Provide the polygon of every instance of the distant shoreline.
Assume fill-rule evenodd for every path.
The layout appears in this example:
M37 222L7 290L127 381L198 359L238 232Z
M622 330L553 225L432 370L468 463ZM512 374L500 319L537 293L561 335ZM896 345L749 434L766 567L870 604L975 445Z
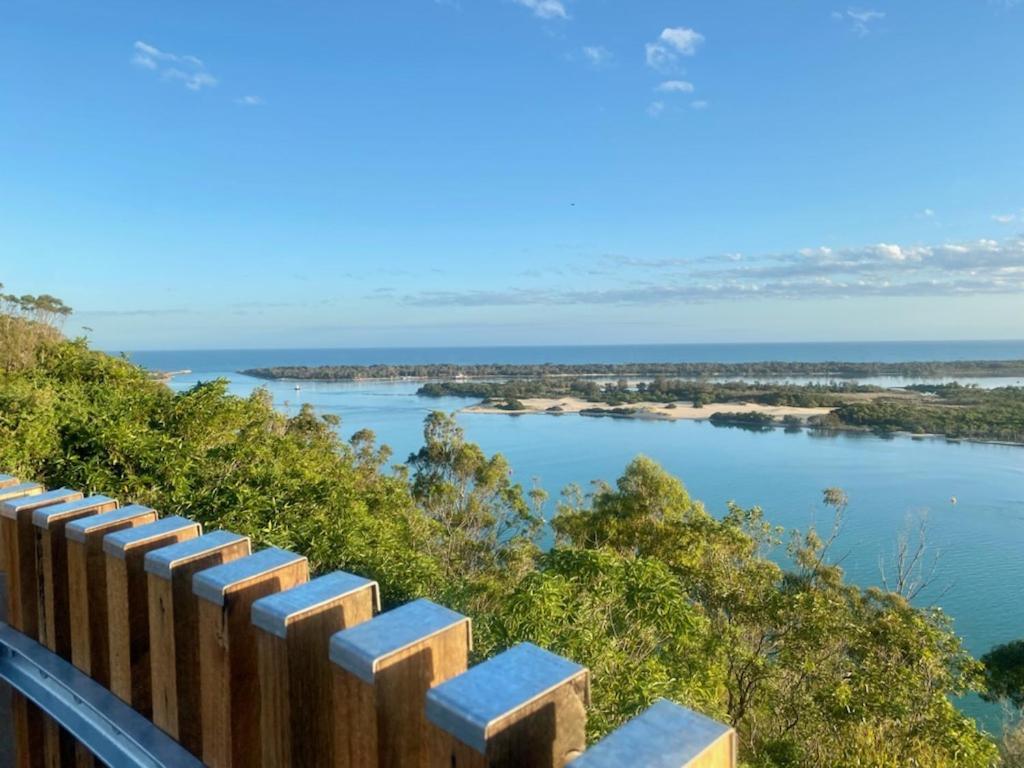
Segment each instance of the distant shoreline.
M801 362L767 361L747 363L697 363L683 362L631 363L462 364L452 363L300 366L278 366L242 369L238 373L260 379L333 382L340 381L421 381L436 379L463 381L497 378L504 379L541 378L592 378L596 377L637 378L669 377L692 379L756 378L769 379L787 377L844 380L878 377L923 378L939 378L1024 377L1024 360L960 360L955 361L867 362Z

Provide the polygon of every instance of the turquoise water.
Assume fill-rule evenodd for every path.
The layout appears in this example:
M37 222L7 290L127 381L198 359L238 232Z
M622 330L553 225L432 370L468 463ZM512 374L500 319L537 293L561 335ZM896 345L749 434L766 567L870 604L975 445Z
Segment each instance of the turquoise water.
M629 460L641 453L651 456L684 481L692 494L718 515L730 499L747 506L760 505L774 524L800 529L816 523L827 531L833 518L821 505L821 490L832 485L844 488L851 502L834 552L852 581L864 585L880 583L879 559L891 555L898 535L915 515L928 515L930 548L941 553L936 580L917 602L940 605L953 619L969 650L978 656L995 644L1024 636L1024 447L842 434L831 436L778 430L762 433L715 427L705 422L595 419L577 416L461 414L458 418L469 438L489 452L504 452L515 471L515 478L527 486L536 481L552 495L549 511L560 490L571 482L585 486L595 479L614 481ZM422 420L432 408L454 412L475 401L460 398L426 399L415 396L416 383L305 383L299 392L288 382L263 382L206 365L208 370L173 379L175 390L220 376L230 379L232 392L246 396L255 386L268 386L278 408L292 413L304 402L341 417L344 437L364 427L374 429L380 441L391 446L398 462L421 445ZM973 700L963 706L991 729L998 724L998 711ZM153 367L194 367L188 364Z

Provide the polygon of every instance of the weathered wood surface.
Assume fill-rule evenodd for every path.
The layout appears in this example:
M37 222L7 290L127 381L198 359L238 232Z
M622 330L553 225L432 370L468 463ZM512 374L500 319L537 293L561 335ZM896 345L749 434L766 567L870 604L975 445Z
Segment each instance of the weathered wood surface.
M427 715L429 720L445 732L433 764L461 768L511 768L528 765L538 768L560 768L581 754L585 747L586 706L589 702L589 674L586 669L529 643L523 643L430 690L427 695Z
M259 764L261 747L259 706L260 698L256 628L251 624L250 609L255 600L308 581L308 564L306 558L278 549L267 549L243 558L199 572L193 579L193 591L199 599L199 643L201 676L202 760L213 768L250 768Z
M666 700L662 699L590 748L579 758L571 763L571 768L617 768L624 765L655 766L666 768L735 768L737 759L737 741L735 731L728 726Z
M182 517L167 517L145 525L109 534L105 537L103 546L106 557L106 575L110 660L110 689L133 708L148 718L152 717L148 595L148 587L143 564L146 552L199 536L202 530L199 524Z
M75 520L114 510L119 506L116 501L105 496L92 496L87 498L36 508L32 514L32 522L36 529L37 557L41 584L37 598L40 640L47 648L70 661L70 618L67 546L65 531L67 524ZM44 751L48 766L70 766L75 764L76 746L72 737L47 719L44 723Z
M45 492L42 486L30 483L10 485L0 491L0 497L5 499L0 507L3 530L4 567L8 575L8 620L11 626L29 636L41 640L40 613L40 598L43 588L39 569L40 565L36 530L31 521L34 510L82 498L81 492L65 488ZM19 766L59 765L59 732L56 725L20 696L15 696L12 702L15 727L15 747L16 761Z
M198 602L192 590L192 579L195 573L249 555L251 550L249 539L226 531L217 531L192 539L148 552L144 561L148 584L149 628L151 651L153 722L197 756L201 753L200 678L198 644Z
M103 539L107 534L152 523L157 517L155 510L139 505L129 505L118 510L70 522L65 529L67 544L70 622L71 630L71 661L78 668L106 687L110 687L109 640L106 577L106 557L103 551Z
M36 532L32 522L32 512L38 508L83 498L83 493L66 488L43 492L40 485L40 493L30 489L29 495L10 498L0 505L0 516L4 520L5 566L11 579L8 592L8 613L10 626L38 640L40 636L38 602L40 585L36 547ZM11 492L19 485L4 490Z
M252 607L252 622L259 630L258 643L261 708L262 765L266 768L287 768L294 765L329 768L335 764L335 734L332 714L333 702L332 672L329 657L330 637L339 631L368 621L379 608L379 593L377 583L345 572L334 572L288 590L257 600Z
M75 520L112 511L118 509L118 501L105 496L97 495L78 500L42 507L33 512L33 523L37 530L39 563L43 588L38 600L40 639L49 649L69 661L71 657L71 620L69 600L69 585L68 548L65 533L66 526Z
M410 767L425 768L431 765L442 735L427 719L424 708L425 696L430 688L465 671L471 644L471 625L466 617L426 600L418 600L384 613L370 621L339 633L332 638L330 653L334 665L336 765L340 768Z

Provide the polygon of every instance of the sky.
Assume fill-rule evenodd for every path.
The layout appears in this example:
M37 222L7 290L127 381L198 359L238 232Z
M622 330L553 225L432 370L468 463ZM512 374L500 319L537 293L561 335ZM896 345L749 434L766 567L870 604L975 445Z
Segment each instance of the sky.
M105 349L424 346L1024 338L1024 2L1008 0L874 0L858 6L820 0L267 0L200 2L7 0L0 10L0 280L8 292L57 294L76 310L65 329Z

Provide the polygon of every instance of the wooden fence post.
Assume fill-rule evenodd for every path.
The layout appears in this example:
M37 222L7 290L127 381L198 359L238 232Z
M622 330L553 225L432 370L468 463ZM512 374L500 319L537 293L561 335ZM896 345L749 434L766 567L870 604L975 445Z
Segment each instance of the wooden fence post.
M512 768L529 765L533 768L560 768L583 752L585 745L586 706L589 702L589 673L585 668L531 644L525 642L502 653L429 691L426 698L427 718L447 734L433 764L453 768Z
M151 654L153 722L198 757L201 751L199 656L198 651L198 604L192 590L192 576L199 571L249 555L251 550L249 538L226 531L216 531L185 541L148 552L145 556L144 565L148 580L149 626Z
M425 768L432 765L431 759L441 735L427 721L424 709L424 697L428 689L465 671L471 644L471 626L468 618L424 598L386 612L368 622L336 634L330 642L330 658L334 664L336 764L339 768Z
M34 509L83 498L83 493L65 488L8 499L0 508L0 515L4 518L6 549L6 562L10 582L8 592L8 620L11 626L34 639L39 639L39 629L38 596L40 584L39 578L35 528L31 522ZM19 486L13 486L8 492Z
M46 647L69 661L71 656L69 592L66 528L67 524L77 519L115 510L119 507L117 501L101 494L78 500L36 509L33 514L33 523L38 530L39 560L43 587L38 604L40 632L40 638Z
M41 494L45 489L42 485L31 482L22 482L10 475L3 475L5 481L3 485L0 485L0 502L5 502L9 500L25 496Z
M103 548L106 555L107 602L109 634L111 690L134 709L150 719L152 715L148 596L144 560L145 552L198 536L202 532L199 524L185 518L176 516L161 519L145 525L108 534L104 537Z
M334 765L333 694L331 666L328 656L330 637L340 630L368 621L379 608L378 583L344 572L333 572L291 589L259 599L252 606L252 623L259 629L258 644L261 705L262 765L266 768L288 768L294 765L329 768Z
M92 496L87 498L38 508L32 513L32 521L37 530L37 558L41 585L37 597L40 640L48 649L70 661L70 623L67 548L65 534L66 525L73 520L116 509L119 503L105 496ZM75 762L75 742L67 733L63 733L56 723L46 719L44 723L44 750L48 766L71 765Z
M251 768L259 764L261 744L259 721L260 700L256 630L250 619L250 609L255 600L308 580L308 564L305 558L277 548L271 548L197 573L193 579L193 591L199 599L199 636L203 761L213 768Z
M80 499L83 493L69 488L58 488L38 494L34 493L5 501L0 511L7 522L7 561L10 584L7 591L8 619L11 627L37 640L43 640L39 609L42 588L40 569L40 554L35 527L32 523L32 514L37 509ZM23 733L14 739L23 743L25 751L43 755L44 762L51 766L60 766L59 743L60 732L56 724L48 718L37 716L27 702L15 701L14 726ZM36 755L23 758L30 765L36 764ZM23 745L17 745L16 752L23 753ZM9 492L18 486L12 485Z
M106 688L110 686L109 643L105 556L103 552L103 538L110 533L147 524L156 520L156 511L140 505L128 505L118 510L74 521L68 524L64 530L67 543L71 639L71 662Z
M21 694L11 691L11 717L14 736L14 764L20 768L26 768L43 765L43 715ZM24 631L18 624L20 617L15 618L11 612L14 606L14 593L19 590L20 550L16 518L8 518L0 515L0 554L3 569L7 576L7 621L15 630ZM0 503L31 496L37 496L43 493L43 486L34 482L19 482L9 475L4 475L4 483L0 490Z
M728 726L666 700L662 699L590 748L579 758L571 763L571 768L615 768L626 765L638 767L655 766L662 768L736 768L737 754L736 732Z
M67 545L71 642L71 662L106 688L110 686L109 634L106 579L106 556L103 551L103 539L109 533L148 524L157 519L156 512L150 508L133 504L113 511L72 521L64 528ZM76 745L76 765L80 768L91 768L95 763L91 754L80 745Z

